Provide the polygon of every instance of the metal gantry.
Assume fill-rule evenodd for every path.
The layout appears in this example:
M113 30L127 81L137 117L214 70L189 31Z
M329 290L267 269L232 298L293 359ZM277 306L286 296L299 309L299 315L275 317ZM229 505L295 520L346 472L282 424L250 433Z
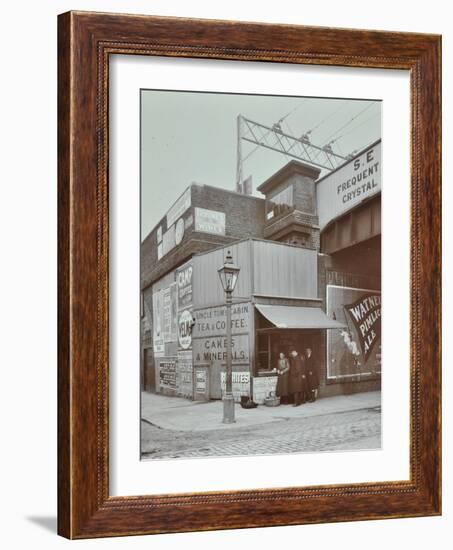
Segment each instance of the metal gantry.
M242 115L238 115L237 120L237 190L242 191L243 175L243 162L260 147L263 147L296 159L301 160L310 164L329 171L333 170L343 163L348 158L334 152L330 143L323 146L317 146L310 141L310 132L305 133L298 137L289 134L283 130L280 121L270 126L257 122L247 118ZM257 146L243 158L242 154L242 140Z

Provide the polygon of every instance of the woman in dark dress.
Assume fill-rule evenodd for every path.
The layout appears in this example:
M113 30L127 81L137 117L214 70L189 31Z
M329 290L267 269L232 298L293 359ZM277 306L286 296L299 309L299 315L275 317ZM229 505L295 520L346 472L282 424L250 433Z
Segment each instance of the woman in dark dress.
M308 382L308 401L312 402L316 401L319 385L319 378L318 367L314 360L311 348L306 348L305 353Z
M277 396L279 396L281 400L281 403L288 404L289 386L289 375L290 365L288 360L281 351L277 364L278 379L277 386Z
M294 402L293 406L298 406L305 402L307 393L308 386L306 373L305 356L299 356L298 351L294 350L291 353L290 361L289 384L289 392Z

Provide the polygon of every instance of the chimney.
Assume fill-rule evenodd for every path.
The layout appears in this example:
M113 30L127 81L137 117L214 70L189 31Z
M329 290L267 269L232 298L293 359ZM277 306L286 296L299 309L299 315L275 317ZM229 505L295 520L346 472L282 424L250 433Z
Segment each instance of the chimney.
M242 190L243 194L248 195L252 195L253 191L252 179L252 175L251 175L243 182L242 186Z

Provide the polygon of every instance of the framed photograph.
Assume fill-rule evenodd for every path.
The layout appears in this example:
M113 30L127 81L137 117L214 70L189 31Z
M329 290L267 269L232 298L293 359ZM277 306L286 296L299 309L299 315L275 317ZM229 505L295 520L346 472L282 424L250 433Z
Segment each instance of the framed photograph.
M441 190L441 38L435 35L79 12L59 15L58 197L59 211L58 531L68 539L437 515L441 514L440 224Z

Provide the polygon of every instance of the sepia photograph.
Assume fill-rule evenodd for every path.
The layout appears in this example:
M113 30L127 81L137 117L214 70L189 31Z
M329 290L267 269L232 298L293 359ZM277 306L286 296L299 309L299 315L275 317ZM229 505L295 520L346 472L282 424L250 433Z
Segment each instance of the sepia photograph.
M419 22L425 32L325 26L323 10L316 26L292 16L286 23L210 18L202 11L193 17L69 11L58 16L58 153L58 380L58 426L57 527L59 535L72 539L285 527L345 522L355 532L363 521L442 515L441 238L441 37Z
M155 460L373 450L381 448L381 192L382 188L381 141L382 101L374 98L303 97L144 89L140 91L141 248L140 273L140 459Z

